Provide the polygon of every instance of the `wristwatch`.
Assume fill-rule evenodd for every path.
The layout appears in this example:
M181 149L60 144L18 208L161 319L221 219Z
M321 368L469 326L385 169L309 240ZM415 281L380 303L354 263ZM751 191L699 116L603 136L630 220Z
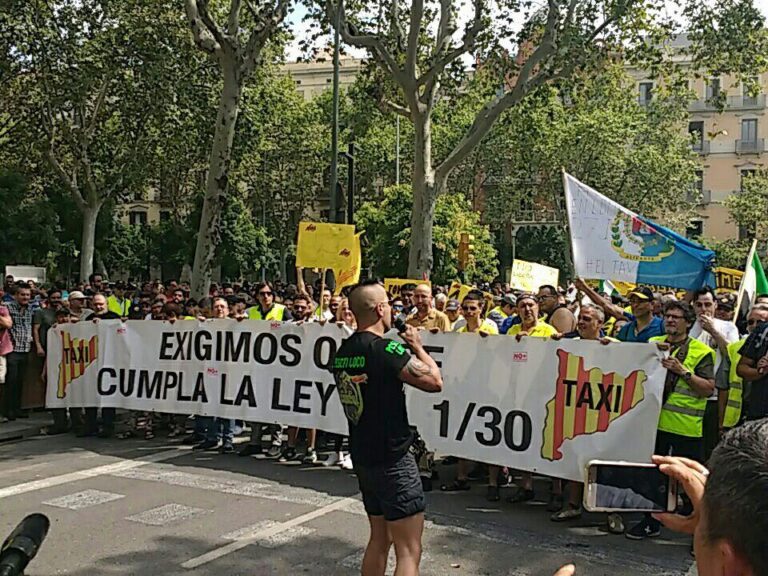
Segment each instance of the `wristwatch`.
M692 379L693 373L690 371L686 371L682 377L683 379L686 383L690 383L691 379Z

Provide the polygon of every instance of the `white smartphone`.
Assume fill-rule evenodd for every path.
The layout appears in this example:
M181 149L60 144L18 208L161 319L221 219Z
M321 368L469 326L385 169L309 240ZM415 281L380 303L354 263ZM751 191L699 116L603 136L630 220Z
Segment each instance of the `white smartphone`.
M633 463L629 462L592 460L588 464L586 470L586 478L584 494L584 508L591 512L673 512L677 507L677 482L661 472L655 464Z

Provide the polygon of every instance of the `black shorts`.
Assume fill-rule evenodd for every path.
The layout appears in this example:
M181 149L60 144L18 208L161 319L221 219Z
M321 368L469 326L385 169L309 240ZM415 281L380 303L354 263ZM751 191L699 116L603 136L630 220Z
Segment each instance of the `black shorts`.
M369 516L383 516L388 521L396 521L425 511L425 499L417 463L412 453L408 450L400 459L392 463L375 466L354 465L363 499L365 510Z

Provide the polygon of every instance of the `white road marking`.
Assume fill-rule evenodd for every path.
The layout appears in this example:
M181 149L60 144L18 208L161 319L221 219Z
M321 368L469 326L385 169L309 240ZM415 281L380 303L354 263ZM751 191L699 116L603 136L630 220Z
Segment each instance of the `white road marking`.
M174 449L160 452L132 460L123 460L114 463L42 479L22 483L0 489L0 499L73 482L142 467L148 464L170 460L189 453L188 449Z
M698 573L696 563L694 563L696 562L692 563L685 575L686 576L698 576Z
M124 495L90 489L65 496L42 502L45 505L72 510L77 510L117 500L125 497Z
M280 533L341 509L348 505L353 498L341 498L332 503L284 522L280 522L248 536L189 560L180 565L186 569L193 569L213 561L244 548L251 544L274 536Z
M254 497L290 503L322 506L336 501L336 498L315 490L270 482L263 482L222 480L206 475L167 470L147 469L129 469L110 474L122 478L160 482L168 485L215 491L220 493Z
M202 514L211 512L211 510L191 507L176 503L171 503L127 517L126 520L154 526L162 526Z
M269 520L265 520L229 533L222 536L223 539L236 541L246 539L253 539L253 542L265 548L275 548L291 542L302 537L307 536L315 532L315 529L309 528L302 526L296 526L264 538L257 537L259 533L273 527L280 522Z

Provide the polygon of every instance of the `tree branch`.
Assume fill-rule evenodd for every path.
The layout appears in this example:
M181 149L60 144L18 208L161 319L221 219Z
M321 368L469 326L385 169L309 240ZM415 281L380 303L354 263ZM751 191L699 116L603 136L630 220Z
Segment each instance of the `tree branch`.
M441 0L441 11L448 11L449 16L446 20L445 13L441 13L440 30L431 65L417 80L417 86L425 86L421 101L429 105L434 103L440 75L446 67L466 53L470 53L476 44L478 37L484 26L483 22L484 8L483 0L474 0L475 13L473 19L466 27L461 42L458 46L451 48L451 41L455 28L452 12L450 8L451 0Z
M248 77L252 72L260 59L261 53L272 33L284 21L291 0L279 0L273 11L268 15L261 13L260 18L250 36L246 48L241 71L244 77Z
M359 34L355 25L347 21L343 1L340 0L338 9L335 7L332 0L325 0L326 15L332 23L336 21L336 10L341 10L340 21L340 34L345 43L360 48L366 48L383 69L391 75L396 82L402 86L407 85L407 78L404 72L397 63L394 56L387 48L382 37L374 34Z
M81 211L88 207L76 183L65 171L56 157L54 149L53 138L55 135L55 130L51 135L51 139L47 150L46 155L50 165L69 190L76 204Z
M227 24L227 35L233 39L237 36L239 29L239 22L241 7L241 0L231 0Z
M186 12L193 35L194 40L199 49L206 53L219 57L222 53L222 46L220 41L207 26L204 22L201 16L197 0L186 0Z
M417 76L417 69L418 50L421 31L421 26L424 13L424 0L412 0L410 15L410 26L408 34L408 40L406 48L406 58L405 69L409 80L415 80Z
M107 73L103 81L96 100L90 121L85 129L85 137L89 140L96 128L99 115L104 104L111 74Z
M384 113L394 113L402 116L406 118L410 119L411 115L410 109L385 98L381 98L377 100L377 105L380 110Z
M513 89L485 105L475 118L472 124L460 141L435 171L436 180L444 180L456 166L462 162L480 142L490 130L496 120L504 111L521 101L531 91L556 77L540 70L531 80L531 75L538 66L556 54L557 49L556 40L559 18L559 8L557 0L548 0L549 7L546 26L541 41L533 53L527 58L520 71Z

